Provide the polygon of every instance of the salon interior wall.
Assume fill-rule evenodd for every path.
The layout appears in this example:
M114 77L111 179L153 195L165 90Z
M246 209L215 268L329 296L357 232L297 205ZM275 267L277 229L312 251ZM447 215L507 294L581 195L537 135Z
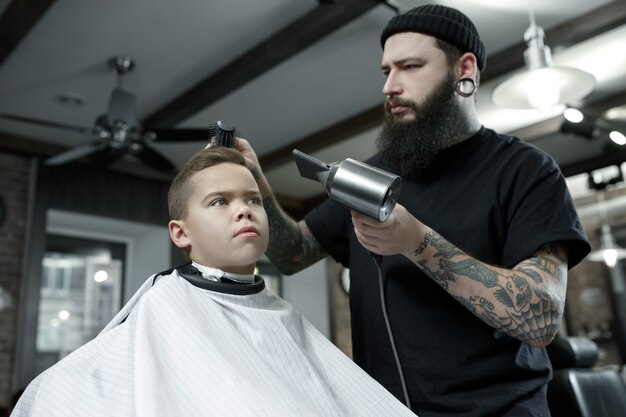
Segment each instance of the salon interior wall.
M323 259L311 266L295 274L282 277L282 297L287 301L309 321L323 334L330 339L331 332L330 327L331 320L330 311L328 272L329 268L327 259Z
M14 357L15 353L17 306L26 233L27 216L29 196L29 189L32 166L30 157L8 153L0 152L0 196L4 203L4 215L0 222L0 412L9 405L13 393L12 378L14 370Z
M584 259L579 265L569 271L566 304L566 328L569 335L589 337L597 343L600 349L600 360L598 365L621 364L626 361L626 305L625 282L626 260L622 260L611 269L602 262L592 262ZM569 179L568 184L573 195L580 219L592 245L592 251L600 247L600 228L605 218L611 227L614 237L623 247L626 240L626 184L619 182L606 188L604 193L605 205L599 203L603 195L588 188L588 174L583 174L576 178ZM604 170L605 179L615 177L616 166Z

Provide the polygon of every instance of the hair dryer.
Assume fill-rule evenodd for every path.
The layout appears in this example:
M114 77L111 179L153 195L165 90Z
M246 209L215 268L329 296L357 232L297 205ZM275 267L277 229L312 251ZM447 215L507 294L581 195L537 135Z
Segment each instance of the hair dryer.
M347 207L381 222L385 221L393 210L401 189L401 178L385 171L355 160L348 158L340 162L328 164L309 155L294 149L293 153L300 175L307 178L320 182L331 199Z

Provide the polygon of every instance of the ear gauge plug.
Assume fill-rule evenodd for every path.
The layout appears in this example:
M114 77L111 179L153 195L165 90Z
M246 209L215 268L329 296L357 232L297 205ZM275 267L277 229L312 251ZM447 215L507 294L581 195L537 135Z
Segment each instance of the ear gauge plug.
M216 146L233 147L235 146L236 139L235 132L235 126L226 123L222 121L219 121L215 124L210 126L209 130L210 134L213 138L214 143Z

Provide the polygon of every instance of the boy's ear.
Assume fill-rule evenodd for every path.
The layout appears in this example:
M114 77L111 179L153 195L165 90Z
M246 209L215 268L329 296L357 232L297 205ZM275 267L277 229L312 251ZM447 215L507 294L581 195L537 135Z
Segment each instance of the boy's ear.
M172 241L176 246L183 249L191 246L190 240L185 231L185 225L184 221L178 220L171 220L168 224L169 233Z

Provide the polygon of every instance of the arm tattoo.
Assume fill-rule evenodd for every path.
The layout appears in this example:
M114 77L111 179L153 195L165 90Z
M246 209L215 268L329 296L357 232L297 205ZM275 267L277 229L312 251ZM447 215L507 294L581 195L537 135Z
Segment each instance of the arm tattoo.
M432 239L433 235L433 232L427 232L424 236L424 240L417 246L419 247L415 249L414 254L415 255L421 255L428 246L428 245Z
M539 297L539 301L535 303L530 303L530 308L525 311L515 312L511 312L509 316L509 320L504 323L503 328L507 333L522 340L536 341L542 343L548 343L558 331L562 316L562 311L547 293L542 294L537 291L535 292Z
M426 259L421 259L415 263L425 273L445 290L451 292L457 301L486 323L517 339L540 345L544 345L550 342L558 330L562 318L566 277L565 266L567 262L566 253L559 244L548 244L541 247L538 254L523 261L516 269L508 270L485 264L469 256L433 231L429 231L413 253L416 256L423 256L429 246L435 247L435 253ZM467 288L476 288L463 286L462 282L464 277L480 284L485 290L473 290L467 293ZM433 265L432 260L439 258L438 262Z
M326 256L326 254L306 226L303 221L299 224L285 214L280 208L274 199L266 197L263 202L268 217L270 233L270 237L266 255L281 272L287 274L292 274L305 268Z
M469 277L469 278L482 283L488 288L494 287L498 279L498 274L494 271L483 264L472 258L467 258L457 262L454 262L443 259L440 262L440 267L443 269L459 275L463 275Z
M451 272L447 271L431 271L426 260L420 260L419 263L420 268L430 277L445 290L447 290L450 284L456 281L456 277Z
M449 242L439 235L433 238L433 245L438 251L435 257L442 257L448 259L458 255L463 255L464 253Z

